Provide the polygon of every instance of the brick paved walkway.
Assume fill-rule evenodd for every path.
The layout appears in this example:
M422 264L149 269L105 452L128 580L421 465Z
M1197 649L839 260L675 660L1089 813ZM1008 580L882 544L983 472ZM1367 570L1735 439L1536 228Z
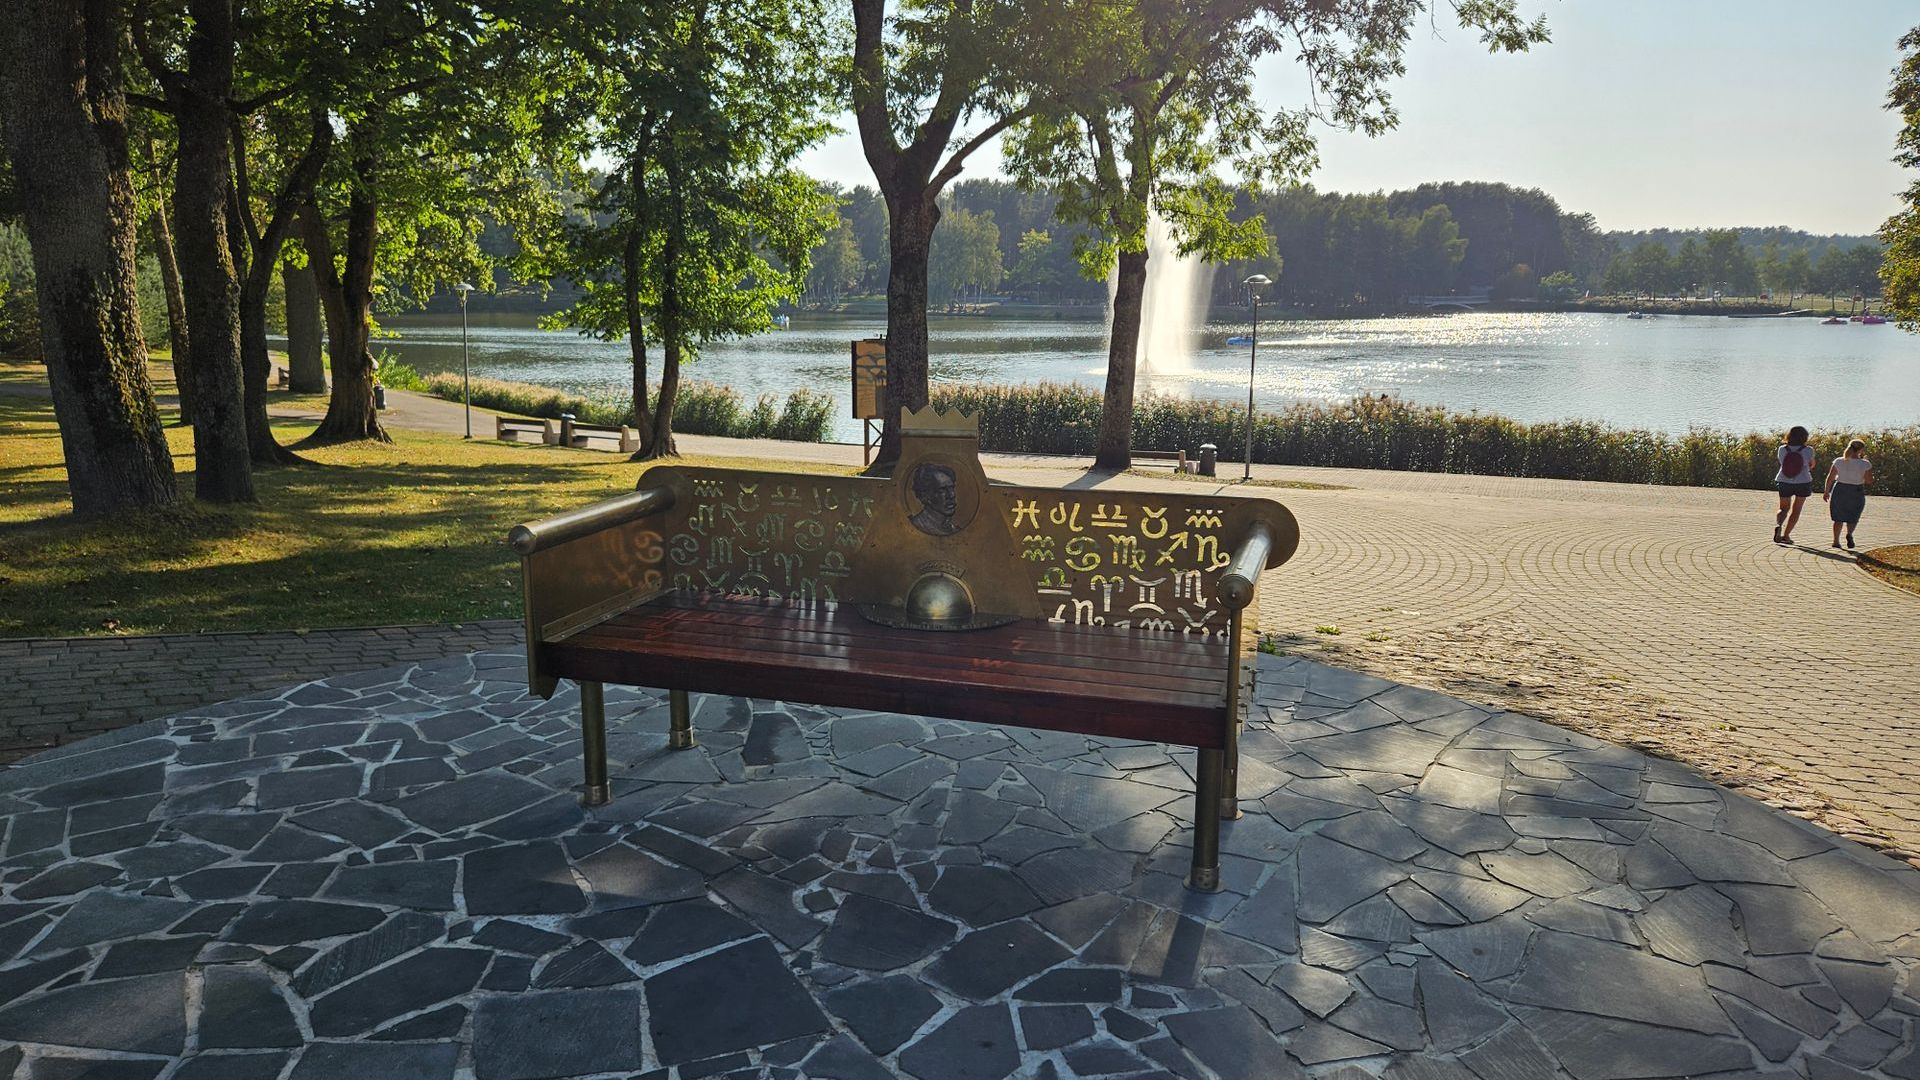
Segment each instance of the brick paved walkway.
M130 724L296 682L479 650L519 647L522 637L519 622L500 620L452 626L414 626L244 634L230 633L93 639L0 639L0 762Z

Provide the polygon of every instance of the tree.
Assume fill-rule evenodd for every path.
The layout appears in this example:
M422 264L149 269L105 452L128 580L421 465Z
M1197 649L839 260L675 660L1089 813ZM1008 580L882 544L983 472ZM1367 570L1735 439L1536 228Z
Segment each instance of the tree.
M189 366L193 383L196 497L211 502L252 502L255 498L241 368L239 289L229 228L231 190L231 131L235 118L235 73L239 27L234 0L185 0L175 21L152 23L143 6L134 21L133 34L147 72L159 86L161 98L139 100L172 117L178 135L173 233L188 327Z
M998 286L1004 273L999 244L1000 231L991 212L973 213L963 208L955 208L943 214L944 227L936 233L930 248L929 271L929 303L936 306L951 306L970 292L977 296Z
M899 409L924 409L928 399L928 342L929 258L934 231L941 218L940 195L962 170L968 157L1051 99L1081 89L1089 72L1088 51L1098 46L1100 9L1068 0L975 0L952 4L909 1L890 19L885 0L852 0L851 102L865 157L872 168L888 213L887 354L889 408L873 471L888 472L899 455ZM960 136L963 121L978 120L981 126Z
M1782 286L1788 290L1790 305L1797 293L1803 292L1811 288L1814 274L1810 253L1806 248L1800 247L1790 251L1782 261L1780 276Z
M1050 186L1060 197L1059 214L1094 230L1096 237L1081 247L1083 270L1093 277L1115 272L1112 326L1096 467L1122 470L1130 464L1131 435L1150 214L1164 218L1180 253L1216 260L1252 258L1267 251L1262 221L1234 218L1235 193L1216 170L1227 163L1255 190L1265 183L1296 180L1313 161L1312 108L1262 111L1251 93L1255 64L1295 43L1314 88L1328 98L1327 119L1372 133L1394 123L1384 84L1403 71L1403 46L1424 3L1318 3L1311 0L1159 0L1082 12L1081 21L1099 47L1086 59L1092 75L1071 76L1072 93L1035 109L1008 140L1009 167L1027 187ZM1511 0L1456 5L1461 24L1480 30L1489 47L1519 51L1547 37L1543 25L1522 23ZM1392 280L1384 265L1370 275L1377 283Z
M1887 247L1879 274L1884 279L1886 306L1904 329L1920 332L1920 177L1915 177L1903 194L1903 207L1884 223L1878 235ZM1887 107L1899 114L1902 124L1895 143L1895 162L1909 169L1920 169L1920 26L1905 34L1899 43L1902 55L1893 73Z
M1016 291L1031 297L1050 295L1058 283L1058 275L1053 265L1053 238L1047 230L1026 230L1019 239L1015 264L1010 274L1010 286Z
M544 28L579 64L575 80L555 104L554 123L577 134L576 152L602 155L617 163L585 205L591 218L568 229L559 269L585 292L559 320L601 338L629 338L635 423L642 431L641 459L676 454L671 424L681 367L706 343L770 328L772 306L797 296L808 277L808 253L829 221L830 197L793 167L794 158L826 132L817 115L831 86L823 74L828 66L808 46L826 19L818 0L771 0L748 7L719 0L637 3L602 0ZM662 346L659 394L650 402L647 333Z
M845 219L836 217L834 226L826 231L810 255L810 267L807 278L807 293L817 301L836 301L845 291L856 286L860 280L862 265L860 250L851 226Z
M122 53L127 28L118 6L74 0L8 0L0 5L0 134L10 157L14 192L32 249L42 346L75 514L89 516L170 504L177 497L172 462L148 376L136 294L135 235L138 209L131 172Z
M146 140L148 168L151 182L150 197L152 208L149 214L150 241L160 268L166 302L171 364L174 375L181 422L191 425L195 409L185 302L170 228L164 169L160 160L155 140L150 137Z

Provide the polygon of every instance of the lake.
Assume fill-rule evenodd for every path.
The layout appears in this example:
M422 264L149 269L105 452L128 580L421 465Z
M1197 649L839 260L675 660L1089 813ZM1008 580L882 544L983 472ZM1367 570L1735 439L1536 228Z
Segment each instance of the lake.
M1920 422L1920 342L1890 325L1823 326L1815 319L1732 319L1710 316L1663 316L1632 321L1620 315L1463 313L1424 317L1263 323L1256 376L1256 401L1265 408L1297 400L1333 402L1362 393L1389 393L1420 403L1497 413L1528 421L1579 418L1676 433L1694 426L1773 431L1798 423L1830 429L1872 429ZM1099 387L1104 379L1105 326L1095 321L1035 318L935 317L931 320L932 377L935 381L1009 383L1060 381ZM860 425L849 417L849 340L884 333L884 320L870 317L796 316L791 329L711 346L684 376L733 386L748 400L805 386L836 397L837 437L856 442ZM473 374L588 392L624 394L629 382L627 345L536 329L528 317L476 316L470 328ZM1150 358L1141 383L1154 392L1244 402L1247 389L1248 348L1225 343L1246 326L1215 323L1196 333L1192 358ZM401 336L375 343L423 372L461 369L459 317L409 315L383 322Z

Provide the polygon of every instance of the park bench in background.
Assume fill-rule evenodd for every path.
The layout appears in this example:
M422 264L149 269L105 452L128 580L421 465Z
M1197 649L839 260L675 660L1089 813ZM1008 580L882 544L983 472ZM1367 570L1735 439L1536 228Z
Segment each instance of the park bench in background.
M640 449L639 432L633 427L581 424L576 422L569 425L562 424L562 433L569 432L568 445L578 448L606 450L622 453L634 453Z
M903 453L893 479L664 466L644 472L635 492L511 530L510 543L521 554L530 686L550 698L562 678L580 682L587 803L608 799L604 683L668 689L671 747L693 746L688 692L756 697L1168 743L1198 749L1192 887L1217 889L1219 818L1236 814L1237 731L1247 693L1248 608L1260 574L1293 554L1299 535L1293 516L1275 500L1209 494L1031 488L989 483L979 465L973 420L928 410L903 416Z
M1189 459L1185 450L1165 451L1140 450L1135 449L1130 451L1131 458L1136 462L1154 462L1170 464L1175 472L1187 472Z
M549 419L521 418L496 415L496 438L501 440L552 445L558 442L557 421Z

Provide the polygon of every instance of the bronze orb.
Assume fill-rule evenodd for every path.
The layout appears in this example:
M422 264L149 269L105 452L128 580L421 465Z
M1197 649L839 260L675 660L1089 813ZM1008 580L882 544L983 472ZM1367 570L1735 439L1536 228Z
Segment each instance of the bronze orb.
M948 574L933 572L921 576L909 590L905 605L908 616L915 621L930 624L965 624L971 620L974 610L971 594L962 582Z

